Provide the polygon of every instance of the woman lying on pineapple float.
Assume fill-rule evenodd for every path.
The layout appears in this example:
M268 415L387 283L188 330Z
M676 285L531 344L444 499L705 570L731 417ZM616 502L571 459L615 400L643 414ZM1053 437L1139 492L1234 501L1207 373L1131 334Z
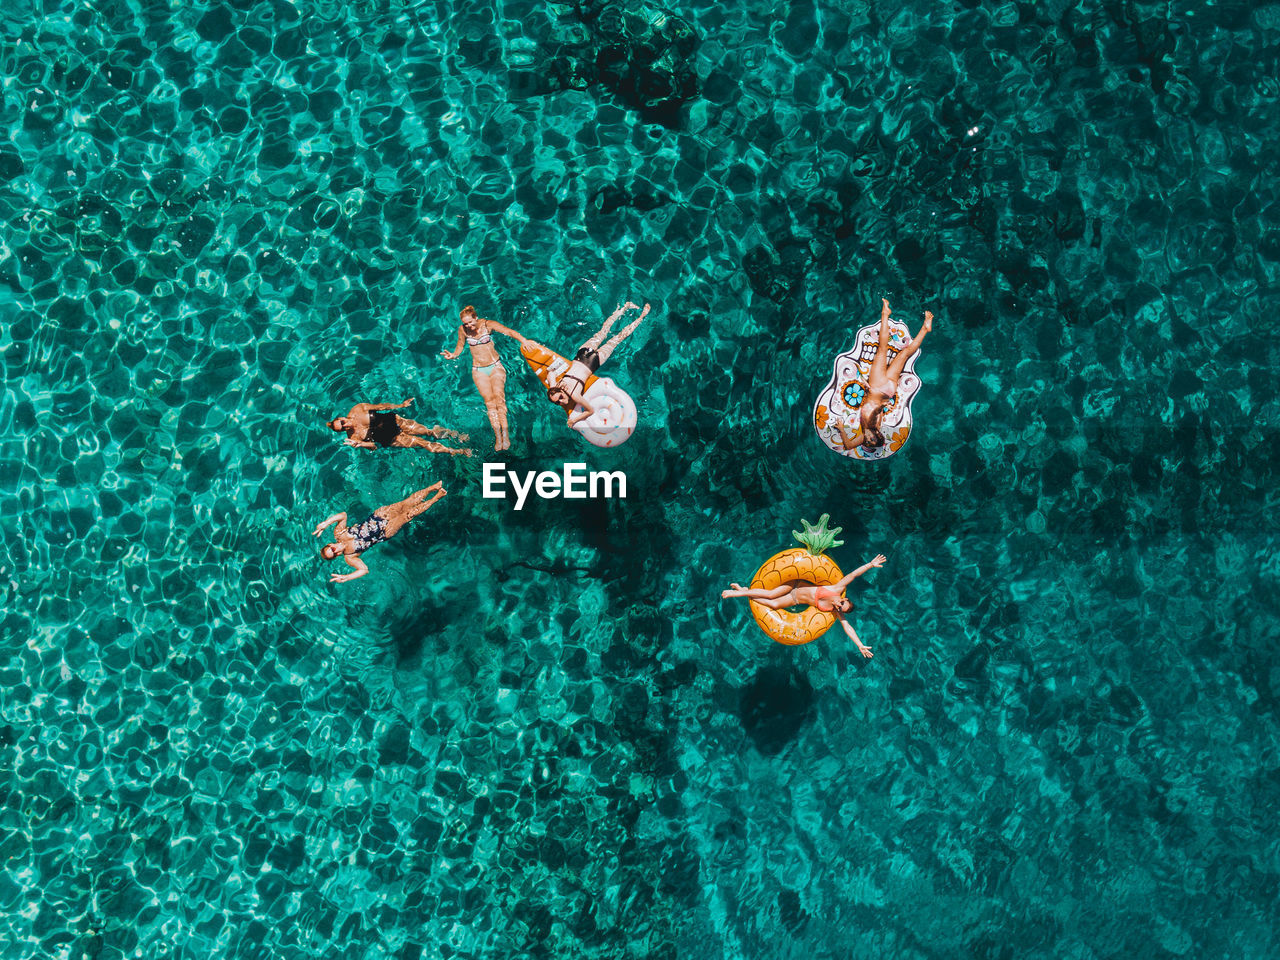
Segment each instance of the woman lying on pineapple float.
M779 611L795 605L804 605L834 616L865 658L873 657L871 649L862 643L853 627L844 617L853 610L853 602L842 594L850 583L873 568L882 567L888 559L883 554L878 556L848 574L835 579L819 574L824 582L813 582L797 578L745 588L736 582L721 594L722 598L744 597L771 610ZM838 573L838 569L823 555L825 550L843 543L834 539L840 528L827 530L825 514L816 527L804 522L805 532L793 534L805 545L805 550L795 549L777 555L756 573L756 581L771 581L779 578L764 576L766 570L777 561L792 565L810 558L824 560L825 564L815 567L815 572L825 569ZM788 641L774 635L781 642L807 642L811 637Z

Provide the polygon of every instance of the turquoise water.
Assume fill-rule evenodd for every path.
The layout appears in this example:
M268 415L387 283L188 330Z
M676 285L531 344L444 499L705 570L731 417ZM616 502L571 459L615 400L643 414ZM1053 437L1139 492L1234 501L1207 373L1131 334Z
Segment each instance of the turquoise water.
M1262 958L1276 955L1280 780L1274 300L1280 278L1275 99L1280 5L885 3L630 4L245 2L204 5L10 3L0 15L0 292L3 650L0 654L0 957L676 958ZM654 315L609 365L637 401L642 425L624 448L599 452L565 431L508 345L513 469L579 460L629 474L627 501L481 501L479 459L349 450L321 425L357 401L414 398L419 419L490 437L464 362L446 362L460 303L570 351L624 298L652 300ZM914 330L927 307L939 320L920 361L913 439L884 465L849 464L822 448L808 420L814 396L884 295ZM884 551L890 563L855 584L856 626L876 657L864 663L839 632L799 649L771 644L740 605L717 598L823 511L844 527L844 569ZM367 511L440 478L446 501L368 556L372 577L331 586L309 530L334 510Z

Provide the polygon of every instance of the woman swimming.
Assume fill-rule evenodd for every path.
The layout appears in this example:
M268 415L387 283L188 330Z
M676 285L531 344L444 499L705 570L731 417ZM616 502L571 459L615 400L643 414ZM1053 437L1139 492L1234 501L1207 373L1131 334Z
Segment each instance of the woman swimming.
M650 304L645 304L639 317L608 341L601 345L613 324L629 309L641 309L639 305L629 301L617 309L605 322L601 329L579 349L569 367L547 393L548 399L565 409L567 416L567 424L571 427L580 421L589 418L595 411L595 407L584 396L584 383L612 354L618 345L635 331L650 311ZM581 406L581 410L575 412L576 406Z
M423 513L447 494L439 481L430 487L417 491L404 500L387 506L380 507L361 523L347 527L347 514L343 512L332 515L315 528L313 535L319 537L328 526L335 523L334 541L322 547L321 554L326 561L341 556L356 572L348 574L331 574L330 582L344 582L364 576L370 571L359 555L372 546L393 537L405 523ZM436 495L429 500L424 498L434 491Z
M840 595L852 581L872 569L882 567L888 558L878 554L875 558L832 584L819 586L807 583L793 582L770 589L758 588L743 588L740 584L732 583L731 588L722 592L721 598L746 597L773 609L782 609L793 605L802 604L814 607L820 611L833 613L848 636L853 640L859 651L866 658L872 658L872 651L861 642L851 624L846 621L844 615L852 611L852 601Z
M858 427L850 434L842 422L835 422L845 450L860 446L874 449L884 445L885 439L879 428L884 416L886 402L896 395L898 383L907 360L919 351L925 337L932 329L933 314L925 310L923 324L917 336L896 353L892 363L888 363L888 351L890 306L888 300L882 298L882 314L880 323L878 348L872 362L865 395L858 409Z
M388 411L405 408L415 401L411 398L398 404L373 404L361 403L354 406L346 417L337 418L327 424L331 430L348 434L344 444L366 449L385 447L407 448L418 447L432 451L471 456L472 450L465 448L451 448L424 438L428 436L439 438L450 437L466 443L468 436L440 426L428 427Z
M506 371L492 340L492 332L497 332L514 338L523 344L524 338L514 331L498 323L479 317L473 306L467 305L460 312L460 323L457 342L453 351L444 350L440 354L449 359L457 359L461 354L464 341L470 347L473 365L472 370L473 381L485 403L488 416L495 435L495 451L510 449L505 391Z

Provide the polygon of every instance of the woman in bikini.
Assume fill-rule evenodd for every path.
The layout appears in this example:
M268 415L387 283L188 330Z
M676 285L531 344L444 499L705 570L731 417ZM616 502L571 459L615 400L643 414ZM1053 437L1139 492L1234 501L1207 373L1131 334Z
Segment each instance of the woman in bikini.
M804 583L783 584L771 589L757 588L743 588L740 584L732 583L731 588L722 592L722 598L737 597L747 597L773 609L782 609L793 605L802 604L814 607L820 611L833 613L846 633L853 641L864 658L870 659L873 655L871 649L863 644L844 616L852 610L852 601L840 595L852 581L872 569L882 567L888 558L878 554L874 559L853 571L836 583L820 586Z
M567 414L567 424L571 427L581 420L588 418L595 412L594 406L585 398L584 391L585 381L610 357L618 345L635 331L650 311L650 305L646 303L639 317L606 342L602 342L613 324L629 309L642 309L639 305L628 301L617 309L605 322L601 329L580 348L569 367L547 394L549 400L563 408ZM581 410L575 412L576 406L581 406Z
M344 582L364 576L370 571L359 555L372 546L391 538L410 520L420 515L447 494L441 483L437 482L429 487L414 493L403 501L379 508L361 523L347 527L347 514L343 512L332 515L315 528L313 535L319 537L328 526L337 523L333 533L335 541L325 545L321 551L322 558L331 561L341 556L356 572L347 574L331 574L330 582ZM434 496L428 501L425 497L434 492Z
M879 429L884 416L886 402L896 395L898 382L907 360L919 351L925 337L932 329L933 316L931 312L925 311L923 324L917 336L899 351L890 364L888 360L888 351L890 304L882 297L882 314L880 324L878 347L869 373L866 393L860 406L857 426L851 434L841 422L836 423L845 450L860 446L874 449L884 445L886 439Z
M347 434L346 445L367 449L392 447L401 448L418 447L432 451L471 456L472 450L465 448L451 448L424 438L428 436L438 438L450 437L465 443L469 436L440 426L428 427L388 411L405 408L415 401L411 398L398 404L356 404L346 417L341 417L327 423L330 429Z
M453 351L444 350L440 354L448 359L457 359L462 353L464 341L471 349L473 380L486 405L487 414L495 435L495 452L510 449L505 391L506 372L499 355L492 341L492 333L497 332L514 338L523 344L524 338L514 331L498 323L479 317L473 306L467 305L460 312L460 323L457 342Z

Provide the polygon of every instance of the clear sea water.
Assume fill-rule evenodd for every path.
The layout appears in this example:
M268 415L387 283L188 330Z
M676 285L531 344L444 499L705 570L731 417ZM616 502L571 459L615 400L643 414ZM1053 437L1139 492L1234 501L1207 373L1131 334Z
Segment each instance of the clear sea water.
M788 3L286 2L56 4L17 0L0 12L0 516L0 865L0 957L8 958L905 958L1274 958L1280 866L1274 823L1280 805L1275 306L1280 276L1280 4L803 0ZM652 300L655 314L609 365L640 405L641 427L626 447L600 452L566 432L508 345L513 469L543 469L576 459L629 474L626 501L534 501L522 511L478 497L481 460L349 450L321 425L354 402L415 398L420 419L490 436L465 364L442 361L462 303L568 351L623 298ZM846 462L821 447L808 420L813 397L884 295L914 330L924 308L936 312L910 443L882 466ZM827 511L845 532L834 558L847 569L882 551L890 562L854 585L857 629L877 655L865 663L838 631L800 649L772 644L720 593ZM450 493L441 505L369 555L372 577L330 586L309 530L334 510L367 511L440 478Z

